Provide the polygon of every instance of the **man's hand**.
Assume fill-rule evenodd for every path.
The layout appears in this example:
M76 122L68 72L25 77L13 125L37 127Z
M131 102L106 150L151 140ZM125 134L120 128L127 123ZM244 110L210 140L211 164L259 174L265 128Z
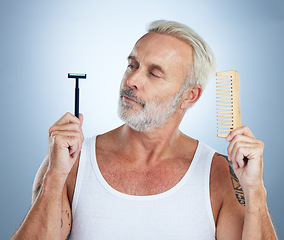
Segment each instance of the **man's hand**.
M228 158L232 163L233 169L239 180L245 192L250 190L254 190L260 187L263 187L263 153L264 145L262 141L256 139L248 127L245 126L232 131L228 136L227 139L230 143L228 147Z
M65 239L70 235L72 220L72 215L71 206L68 198L67 187L65 184L66 179L80 152L84 138L82 132L83 115L79 114L80 119L69 113L67 113L49 129L49 152L47 157L42 164L44 166L39 171L39 175L35 180L35 185L38 193L34 197L32 206L24 220L12 237L13 240L26 239ZM64 213L70 214L67 220L69 224L64 224L63 226Z
M56 176L65 180L75 162L77 157L81 150L82 144L84 137L82 132L83 116L82 114L79 115L79 119L70 113L67 113L49 129L49 163L48 172L52 175Z

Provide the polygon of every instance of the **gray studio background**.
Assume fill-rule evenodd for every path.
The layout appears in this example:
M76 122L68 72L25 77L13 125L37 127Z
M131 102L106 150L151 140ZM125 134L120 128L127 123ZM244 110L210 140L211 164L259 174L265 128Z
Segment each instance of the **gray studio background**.
M73 112L74 98L74 82L67 78L67 72L80 72L88 74L87 79L80 82L81 94L80 109L85 118L83 129L86 138L113 129L122 123L116 115L120 81L127 64L126 59L136 41L145 31L146 25L155 19L166 19L179 21L192 27L207 41L215 53L218 64L217 71L237 69L241 77L241 98L242 124L249 126L257 138L265 142L264 161L264 177L268 195L268 204L280 239L284 239L283 220L283 200L284 196L283 183L283 100L284 10L283 1L238 1L224 0L172 1L166 0L122 1L88 1L84 0L40 1L0 0L0 40L1 114L0 217L0 239L7 239L21 222L30 207L33 178L41 162L48 152L48 128L67 111ZM226 153L227 142L216 137L215 85L213 77L200 101L187 113L180 127L183 132L210 145L222 153Z

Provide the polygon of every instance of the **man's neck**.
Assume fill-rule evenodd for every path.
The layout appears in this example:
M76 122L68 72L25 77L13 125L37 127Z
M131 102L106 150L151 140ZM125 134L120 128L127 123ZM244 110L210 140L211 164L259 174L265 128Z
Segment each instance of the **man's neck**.
M176 150L178 143L183 135L179 130L178 126L170 128L168 125L163 128L157 129L147 132L138 132L134 130L125 124L119 130L119 137L121 145L121 152L132 157L130 158L134 160L139 164L147 165L151 164L155 164L164 159L172 156Z

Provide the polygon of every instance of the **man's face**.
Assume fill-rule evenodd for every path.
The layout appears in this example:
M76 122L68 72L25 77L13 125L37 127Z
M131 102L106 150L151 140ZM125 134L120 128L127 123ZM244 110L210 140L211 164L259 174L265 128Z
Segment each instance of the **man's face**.
M179 106L180 100L185 89L182 88L185 78L190 74L189 71L193 63L192 50L191 46L180 40L171 36L155 33L149 33L143 37L137 42L128 58L128 66L122 80L121 87L118 112L121 119L125 121L129 126L138 131L149 131L155 128L161 127L166 121L176 110Z

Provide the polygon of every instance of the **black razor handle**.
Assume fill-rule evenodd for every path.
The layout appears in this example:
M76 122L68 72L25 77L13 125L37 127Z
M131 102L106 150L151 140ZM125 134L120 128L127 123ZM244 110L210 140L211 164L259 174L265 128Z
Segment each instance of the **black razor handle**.
M75 115L78 119L79 117L79 87L78 85L79 79L76 79L76 83L75 94Z

